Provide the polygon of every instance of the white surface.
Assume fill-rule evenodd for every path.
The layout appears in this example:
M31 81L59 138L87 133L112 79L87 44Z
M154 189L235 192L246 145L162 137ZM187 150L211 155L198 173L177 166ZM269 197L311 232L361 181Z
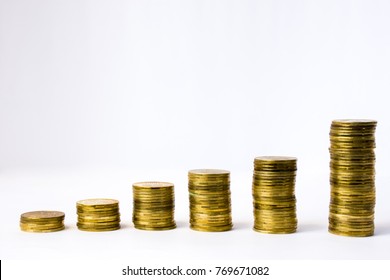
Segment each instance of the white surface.
M96 1L2 0L0 4L0 202L1 234L0 257L10 258L95 256L168 257L179 254L186 258L389 258L389 225L388 213L390 150L390 118L388 97L390 90L390 1L211 1ZM352 239L327 234L329 141L328 137L330 122L336 118L370 118L378 120L377 139L377 234L374 238ZM252 222L250 189L253 157L260 155L288 155L298 157L299 167L297 189L300 233L286 236L259 235L251 230ZM233 215L237 230L218 234L196 233L187 228L188 205L186 189L186 170L206 167L222 168L232 171ZM154 233L135 231L130 224L131 200L129 187L132 182L151 179L166 180L176 183L178 230ZM92 234L75 230L74 204L76 200L96 196L117 198L122 202L124 229L117 232ZM18 219L21 212L46 208L66 211L68 230L52 235L30 235L18 231Z
M327 232L327 221L329 197L326 174L308 179L298 175L297 190L299 229L297 233L286 235L275 235L261 234L252 230L251 172L243 173L232 173L232 199L234 230L220 233L209 233L192 231L188 226L188 200L186 170L147 171L118 169L92 170L51 170L47 169L19 172L5 172L0 177L0 184L8 187L0 189L3 202L1 206L2 223L0 240L1 258L51 258L86 258L177 259L246 259L389 259L390 238L389 205L386 201L389 193L380 191L377 205L376 222L376 235L369 238L351 238L332 235ZM174 182L176 191L176 217L178 228L170 231L156 232L137 230L131 224L132 203L131 182L157 179ZM75 224L77 219L75 204L77 200L96 197L119 198L123 229L114 232L100 233L79 231ZM65 212L67 229L61 232L46 234L34 234L21 232L18 225L20 213L40 209L57 209ZM377 183L381 186L389 185L389 181L382 178Z

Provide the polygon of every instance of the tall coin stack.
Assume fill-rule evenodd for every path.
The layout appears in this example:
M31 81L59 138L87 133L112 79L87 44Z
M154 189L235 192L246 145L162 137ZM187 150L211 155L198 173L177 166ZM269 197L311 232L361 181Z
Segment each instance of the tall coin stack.
M116 230L120 228L120 220L119 205L119 201L112 199L87 199L78 201L76 205L77 209L78 219L78 224L77 222L78 229L86 231L107 231Z
M292 157L262 156L254 158L254 168L252 189L254 212L254 230L263 233L292 233L296 231L297 227L296 207L295 186L295 182L297 166L297 159Z
M48 232L53 232L62 230L65 228L64 223L65 213L58 211L34 211L32 212L23 213L20 218L20 227L22 231L31 232L37 232L41 233Z
M374 235L375 182L375 131L377 123L375 120L334 120L331 125L330 134L330 176L331 194L329 214L329 232L340 235L362 237Z
M232 222L231 211L230 172L225 170L209 169L199 169L195 170L190 170L188 173L189 184L190 218L190 225L191 229L201 231L218 232L231 230L233 225Z
M133 184L133 221L135 228L146 230L167 230L176 228L176 224L174 218L175 199L174 194L174 186L172 183L162 182L140 182Z

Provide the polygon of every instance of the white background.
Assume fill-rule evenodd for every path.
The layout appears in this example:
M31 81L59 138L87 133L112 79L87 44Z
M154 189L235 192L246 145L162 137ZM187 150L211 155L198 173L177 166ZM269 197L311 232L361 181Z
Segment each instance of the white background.
M390 259L389 170L390 117L388 97L390 89L390 1L370 1L200 1L56 1L0 0L0 258L58 258L91 257L101 258L124 257L132 258L243 259ZM326 233L329 196L329 130L331 121L337 118L369 118L378 120L377 137L377 187L376 236L369 238L345 238ZM297 197L299 231L290 235L266 235L252 231L251 181L253 157L260 155L288 155L298 157ZM222 233L201 233L188 229L187 173L188 169L212 167L231 170L234 231ZM146 180L165 180L175 183L178 229L165 232L136 231L131 224L131 183ZM76 225L75 202L82 198L107 197L120 199L123 229L107 233L89 233L78 231ZM51 234L31 234L20 232L18 225L20 213L42 209L56 209L66 212L67 230Z

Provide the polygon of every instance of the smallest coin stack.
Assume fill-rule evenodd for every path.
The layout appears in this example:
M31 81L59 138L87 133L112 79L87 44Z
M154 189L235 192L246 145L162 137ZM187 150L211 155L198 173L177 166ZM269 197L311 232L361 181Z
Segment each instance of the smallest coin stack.
M254 169L252 189L254 212L254 230L263 233L292 233L296 231L297 227L295 187L295 180L297 167L296 163L297 159L293 157L264 156L255 158L254 163Z
M65 213L58 211L35 211L31 212L28 212L21 215L20 222L20 227L22 231L43 233L48 232L53 232L62 230L65 228L64 223Z
M174 184L166 182L139 182L133 184L133 221L135 228L145 230L167 230L176 228L176 224L174 218L174 209L175 205L174 200Z
M87 199L78 201L76 205L77 208L78 220L77 226L79 230L88 231L110 231L119 229L120 227L119 201L112 199Z

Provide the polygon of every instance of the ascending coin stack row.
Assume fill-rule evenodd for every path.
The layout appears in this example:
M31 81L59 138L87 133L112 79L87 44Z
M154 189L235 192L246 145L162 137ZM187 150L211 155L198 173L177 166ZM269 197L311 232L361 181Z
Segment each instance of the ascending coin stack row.
M298 159L291 157L257 157L254 161L253 183L252 186L254 222L254 230L264 233L292 233L296 231L297 227L295 187L295 180L297 167L296 163Z
M336 120L332 122L330 132L330 167L331 171L330 175L331 195L329 217L329 232L342 235L363 237L373 235L374 231L375 184L375 131L377 122L372 120Z
M329 209L329 232L349 236L369 236L374 234L375 182L375 132L377 122L372 120L336 120L331 123L330 136L330 171L331 197ZM252 186L254 230L264 233L294 233L297 229L295 183L297 167L297 159L292 157L273 157L255 157ZM197 169L188 171L188 184L190 212L189 222L192 230L217 232L232 230L230 179L230 172L225 170L211 169ZM175 205L174 184L165 182L143 182L133 184L133 221L135 228L146 230L165 230L175 228L174 211ZM88 199L77 201L78 229L88 231L106 231L120 229L119 201L111 199ZM64 213L55 211L38 211L21 214L20 227L23 231L38 232L50 232L64 229Z
M197 169L188 172L188 184L190 208L190 227L195 230L216 232L232 230L231 204L230 181L230 172L225 170L207 169Z

